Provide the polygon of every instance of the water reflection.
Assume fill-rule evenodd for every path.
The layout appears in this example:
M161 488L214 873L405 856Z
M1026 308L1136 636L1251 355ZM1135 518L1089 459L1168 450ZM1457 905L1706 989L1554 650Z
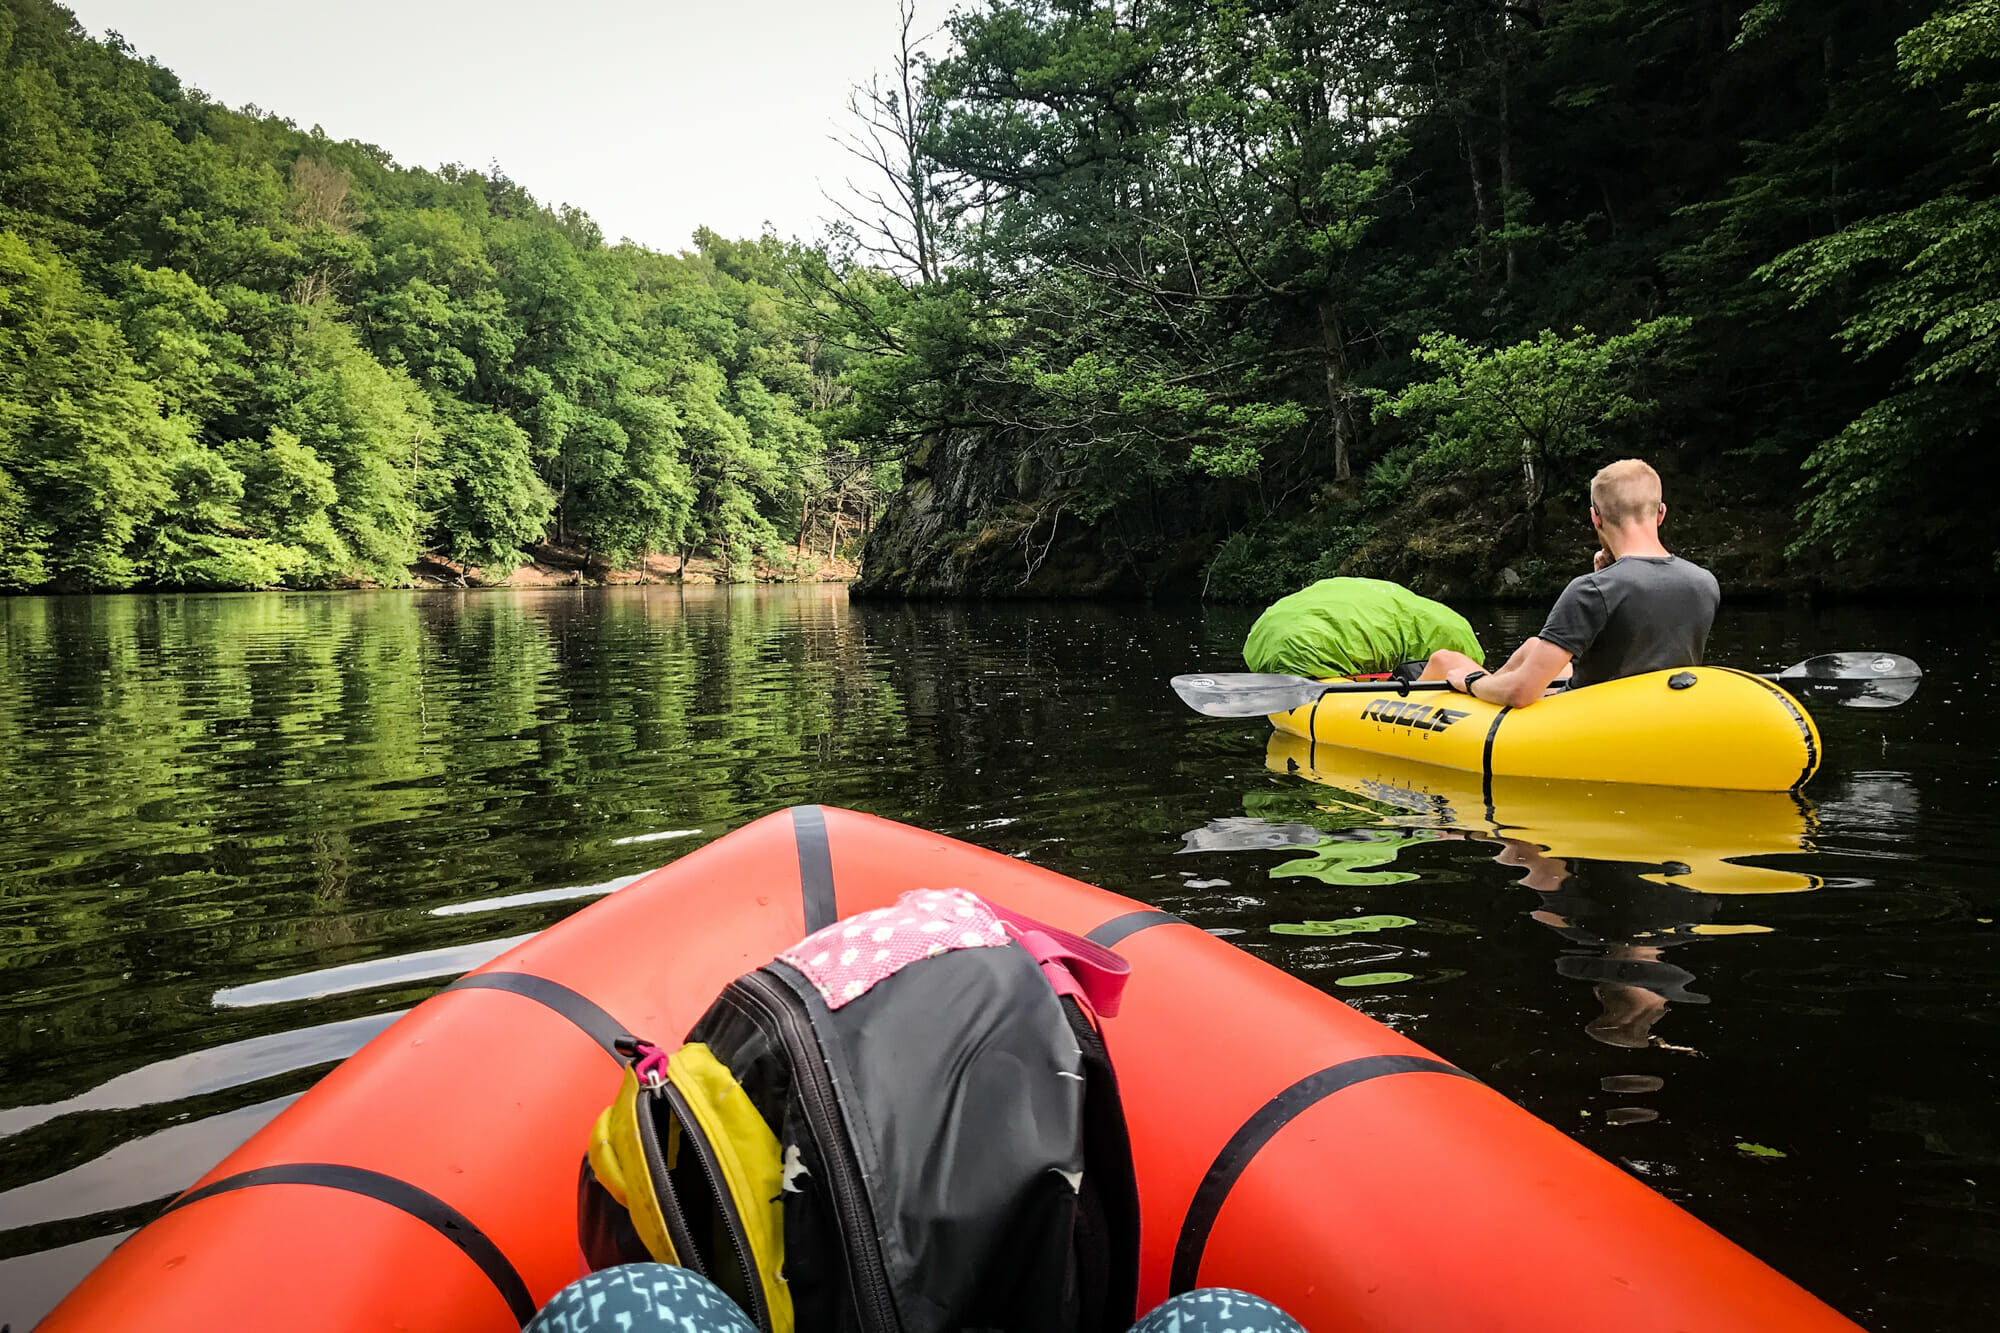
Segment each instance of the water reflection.
M1984 1327L2000 1241L1991 1117L1996 1062L1967 1057L2000 1033L1990 798L1997 706L1971 683L2000 646L1982 620L1725 608L1711 647L1728 661L1792 662L1835 643L1896 642L1936 670L1919 698L1889 714L1826 710L1828 768L1812 789L1817 812L1743 794L1673 814L1673 792L1603 793L1566 805L1511 782L1487 796L1466 774L1341 771L1325 750L1302 760L1336 785L1263 769L1268 726L1195 717L1164 686L1170 672L1235 656L1256 609L1156 605L850 604L840 588L0 599L0 1243L0 1321L23 1331L100 1255L225 1147L469 963L774 807L808 800L850 806L957 836L1168 908L1367 1010L1690 1202L1700 1216L1884 1333ZM1702 1049L1703 1060L1601 1044L1581 1031L1606 1016L1599 986L1664 1003L1647 1034ZM1519 887L1533 857L1614 867L1557 877L1549 894ZM1537 625L1482 610L1481 637L1519 641ZM1786 1149L1781 1167L1741 1157L1738 1140ZM1663 1091L1599 1081L1665 1076ZM1718 938L1752 920L1773 933Z
M1557 858L1580 858L1638 865L1643 878L1705 894L1797 893L1823 886L1820 876L1786 868L1744 864L1749 859L1812 851L1817 820L1811 803L1798 794L1630 786L1497 777L1485 784L1478 775L1322 745L1274 731L1267 746L1266 767L1327 786L1335 792L1327 814L1344 809L1353 819L1530 844Z
M1566 952L1555 961L1560 976L1592 984L1602 1012L1585 1027L1586 1034L1611 1047L1644 1048L1654 1042L1652 1029L1671 1003L1707 1004L1710 997L1687 989L1695 974L1664 957L1668 946L1687 942L1708 924L1718 899L1652 878L1659 866L1546 856L1531 843L1506 838L1496 861L1524 869L1522 884L1541 895L1542 903L1529 917L1583 949Z
M281 1031L158 1061L118 1075L80 1094L57 1102L0 1109L0 1138L16 1135L64 1115L127 1110L187 1100L347 1058L403 1015L397 1010L328 1024Z
M674 591L5 599L0 610L0 821L0 1185L0 1324L27 1327L108 1237L127 1231L413 1002L591 899L773 806L811 797L814 778L904 735L903 687L864 661L865 640L842 588L684 596Z
M63 1219L106 1214L174 1196L188 1185L188 1162L217 1162L294 1101L299 1093L171 1127L122 1145L65 1172L0 1194L0 1232Z
M642 873L621 876L600 884L561 887L451 903L430 909L432 916L457 916L499 911L523 907L592 899L604 896L628 886L643 877ZM628 843L635 839L613 839L613 846Z
M527 934L358 962L215 991L211 1002L218 1007L242 1007L314 1000L347 992L360 991L440 977L453 978L489 962L532 937Z
M1319 785L1254 792L1248 803L1258 815L1220 819L1185 836L1185 850L1290 849L1304 854L1269 871L1273 878L1300 876L1339 886L1380 886L1414 881L1417 872L1390 868L1409 848L1452 838L1495 844L1494 861L1518 873L1517 882L1540 899L1527 915L1563 941L1554 964L1558 976L1590 985L1599 1008L1584 1032L1604 1045L1627 1048L1671 1045L1653 1031L1673 1004L1709 1004L1710 997L1691 988L1696 974L1668 952L1706 935L1765 933L1766 926L1717 920L1726 896L1806 892L1824 883L1818 875L1749 861L1811 851L1816 819L1811 803L1793 794L1622 787L1529 779L1494 779L1323 745L1277 732L1268 741L1266 768ZM1338 935L1353 927L1353 921L1306 923L1294 933ZM1626 1115L1621 1123L1639 1123L1650 1117Z

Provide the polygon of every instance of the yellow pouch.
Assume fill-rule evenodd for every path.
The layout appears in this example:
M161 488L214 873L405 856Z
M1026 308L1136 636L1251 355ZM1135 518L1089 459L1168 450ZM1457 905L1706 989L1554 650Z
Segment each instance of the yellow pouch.
M684 1266L672 1238L641 1139L639 1126L641 1085L633 1069L628 1067L617 1096L595 1122L588 1150L588 1163L598 1182L630 1216L634 1228L652 1258L671 1265Z
M639 1240L653 1259L704 1272L769 1333L794 1333L793 1307L784 1277L783 1154L777 1138L732 1073L702 1043L687 1043L669 1058L665 1081L643 1080L629 1067L617 1095L594 1124L587 1155L588 1176L628 1215Z
M703 1159L697 1166L717 1186L711 1205L721 1211L723 1224L734 1223L748 1252L750 1274L769 1313L770 1333L793 1333L793 1314L789 1291L784 1280L783 1153L778 1140L733 1074L701 1043L687 1043L670 1057L667 1081L693 1123L683 1125L677 1114L676 1129L682 1131L675 1152ZM748 1300L720 1275L710 1273L729 1294L750 1310L755 1298ZM683 1206L694 1206L690 1191L679 1191ZM687 1166L677 1161L672 1168L678 1180Z

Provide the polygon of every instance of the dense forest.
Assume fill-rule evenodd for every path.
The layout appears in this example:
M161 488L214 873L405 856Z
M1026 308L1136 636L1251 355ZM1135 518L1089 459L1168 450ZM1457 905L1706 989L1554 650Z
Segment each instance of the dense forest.
M1671 538L1743 587L1909 585L1990 573L1996 555L1990 446L2000 357L2000 207L1993 198L2000 109L2000 4L1993 0L1224 0L995 0L960 10L935 42L905 44L901 85L868 101L893 188L851 230L908 281L904 333L872 381L895 389L880 429L915 441L903 494L870 543L863 586L890 591L1168 590L1264 598L1333 571L1386 575L1449 591L1528 592L1561 583L1588 553L1583 484L1600 461L1639 452L1668 474Z
M2000 0L990 0L962 5L940 33L885 31L886 72L854 92L855 189L818 239L730 241L705 232L679 256L607 243L584 212L544 207L498 170L400 168L379 150L210 101L111 37L93 41L51 0L0 0L0 587L301 586L401 580L422 552L503 572L545 540L616 562L655 552L714 551L735 578L868 533L861 590L894 593L1183 593L1264 598L1330 572L1388 575L1440 592L1539 592L1578 563L1583 483L1600 460L1638 452L1668 475L1672 540L1739 587L1911 586L1987 574L2000 557L1990 443L2000 368Z
M117 42L88 40L67 11L45 0L0 0L0 587L57 588L318 586L408 580L410 563L426 551L502 574L544 539L614 563L652 552L712 551L734 575L854 536L869 493L894 479L842 438L844 354L814 319L803 270L823 263L817 252L772 238L737 243L703 232L694 252L672 256L605 242L586 214L543 207L500 172L400 169L381 152L259 113L222 108Z

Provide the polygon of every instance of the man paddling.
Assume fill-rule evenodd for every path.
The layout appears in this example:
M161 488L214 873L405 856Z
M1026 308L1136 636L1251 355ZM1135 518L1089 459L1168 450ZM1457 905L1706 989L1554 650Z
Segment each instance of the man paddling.
M1574 579L1559 598L1538 635L1528 640L1499 669L1489 672L1462 653L1444 649L1429 657L1422 679L1446 679L1453 689L1504 706L1525 707L1544 697L1550 685L1570 670L1570 689L1647 672L1699 665L1720 595L1717 581L1706 569L1670 554L1658 539L1665 511L1659 474L1643 461L1628 458L1599 470L1591 484L1591 520L1601 542L1590 573Z

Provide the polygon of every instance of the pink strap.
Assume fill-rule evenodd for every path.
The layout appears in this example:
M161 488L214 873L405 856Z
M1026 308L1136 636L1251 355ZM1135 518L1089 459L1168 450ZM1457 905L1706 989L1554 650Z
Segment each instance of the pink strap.
M1011 909L989 902L989 907L1042 968L1058 995L1072 995L1089 1011L1106 1019L1117 1016L1131 964L1116 952L1083 937L1039 921Z

